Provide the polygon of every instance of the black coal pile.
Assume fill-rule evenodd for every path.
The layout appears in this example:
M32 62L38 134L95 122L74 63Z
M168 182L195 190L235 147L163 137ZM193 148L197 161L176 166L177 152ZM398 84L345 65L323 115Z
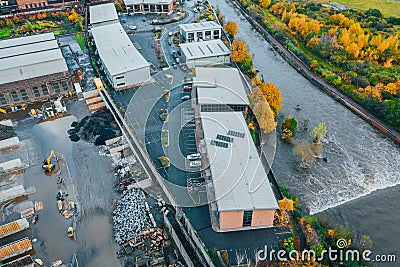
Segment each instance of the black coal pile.
M118 244L122 244L130 240L134 240L144 233L143 232L151 228L152 227L150 219L147 212L146 206L145 197L142 191L138 189L132 189L125 194L118 202L116 208L113 212L113 216L114 234L115 240Z
M80 122L73 122L71 125L72 128L67 131L69 135L71 141L75 142L81 139L87 142L94 143L96 146L101 145L105 145L105 141L119 136L121 135L121 132L111 113L107 110L99 110L89 116L84 117Z
M0 140L3 140L17 136L17 135L13 127L0 124Z

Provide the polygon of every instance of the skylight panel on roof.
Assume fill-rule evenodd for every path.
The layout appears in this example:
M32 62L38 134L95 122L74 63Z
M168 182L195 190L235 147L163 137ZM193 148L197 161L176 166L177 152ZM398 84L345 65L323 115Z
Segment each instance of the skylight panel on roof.
M223 142L214 140L211 140L210 143L210 145L212 145L224 148L228 148L228 143Z
M227 142L233 142L234 138L219 134L218 133L216 139L217 139Z
M240 138L244 138L245 136L245 134L240 132L229 130L227 134L231 136L239 137Z

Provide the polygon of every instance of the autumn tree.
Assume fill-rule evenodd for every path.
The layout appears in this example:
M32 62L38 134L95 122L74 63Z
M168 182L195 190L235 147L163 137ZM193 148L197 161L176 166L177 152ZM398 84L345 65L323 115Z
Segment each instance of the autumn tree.
M278 113L282 106L281 102L283 99L281 95L280 89L275 85L271 83L263 83L257 87L261 92L265 98L269 105L272 111L275 115Z
M271 0L260 0L260 4L259 5L264 8L266 8L270 6L271 2Z
M225 25L224 28L225 30L228 34L230 38L233 38L238 32L238 27L237 23L232 21L228 21Z
M274 115L268 103L264 97L262 92L257 87L249 96L250 103L250 107L254 114L260 127L263 131L265 133L267 133L272 131L276 128L277 124L274 119Z
M5 21L6 26L11 27L15 26L14 25L13 21L9 19L6 19L6 23Z
M246 58L250 56L250 53L247 48L247 44L244 41L240 40L234 40L231 45L230 50L231 48L231 58L233 62L239 63L243 62Z
M13 20L15 24L18 24L20 21L20 19L15 15L14 14Z
M68 20L73 23L75 23L79 22L79 16L73 8L72 10L69 16L68 15Z

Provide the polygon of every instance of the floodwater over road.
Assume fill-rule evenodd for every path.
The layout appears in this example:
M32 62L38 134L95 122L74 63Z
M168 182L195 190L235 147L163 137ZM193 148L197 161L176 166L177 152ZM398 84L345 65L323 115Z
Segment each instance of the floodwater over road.
M226 21L234 21L238 23L239 32L236 37L246 41L250 51L254 56L254 65L265 80L274 83L281 89L284 106L280 112L281 117L289 115L296 117L299 122L305 119L309 120L309 129L324 120L328 128L328 134L324 141L324 155L329 161L319 161L309 170L299 170L293 155L293 146L282 141L278 137L276 156L272 167L279 181L289 186L294 194L300 198L307 209L311 214L323 212L330 217L333 222L351 227L356 233L370 235L374 243L374 248L380 251L400 254L400 245L390 237L400 236L400 231L395 225L400 219L400 213L395 211L399 210L400 186L395 186L400 183L400 147L379 132L370 125L324 93L306 79L281 58L275 51L269 49L269 45L233 7L230 1L209 0L210 4L220 9ZM295 106L301 104L301 110L297 111Z

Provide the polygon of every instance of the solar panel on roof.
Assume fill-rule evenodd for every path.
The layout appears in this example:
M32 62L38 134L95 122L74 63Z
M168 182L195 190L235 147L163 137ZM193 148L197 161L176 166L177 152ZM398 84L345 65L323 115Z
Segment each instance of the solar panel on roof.
M216 140L217 139L228 142L233 142L234 139L232 137L224 136L226 135L217 134Z
M211 140L210 145L213 145L224 148L228 148L228 143L223 142L214 140Z
M231 136L239 137L240 138L244 138L245 136L245 134L240 132L229 130L227 134Z

